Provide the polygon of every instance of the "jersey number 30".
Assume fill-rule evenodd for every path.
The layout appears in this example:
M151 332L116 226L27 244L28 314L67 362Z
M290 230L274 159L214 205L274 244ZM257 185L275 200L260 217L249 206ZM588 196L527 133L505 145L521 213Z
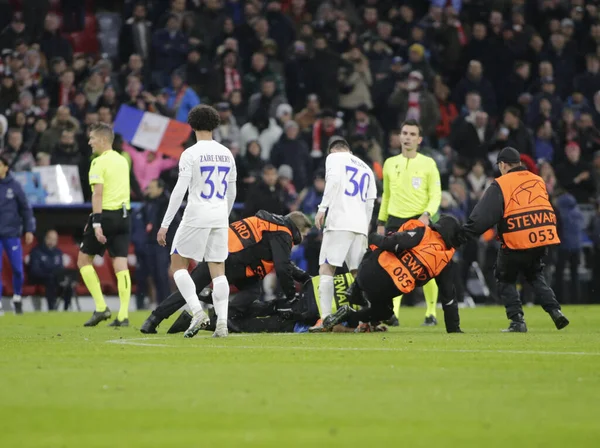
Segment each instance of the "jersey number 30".
M217 199L224 199L228 188L227 176L230 170L230 167L224 166L200 166L200 173L204 180L204 186L200 196L204 199L210 199L216 194ZM213 175L215 172L218 179L218 184L216 187L213 179ZM208 186L209 191L205 193Z
M370 178L368 173L365 171L357 182L357 178L360 171L356 168L351 166L346 166L346 175L349 176L348 181L350 184L346 189L344 193L348 196L353 197L359 194L362 201L366 203L368 191L370 184Z

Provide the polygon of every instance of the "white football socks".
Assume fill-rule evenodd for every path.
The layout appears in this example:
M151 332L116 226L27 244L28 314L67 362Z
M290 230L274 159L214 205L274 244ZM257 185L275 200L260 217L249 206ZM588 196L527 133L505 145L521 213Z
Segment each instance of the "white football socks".
M194 316L202 311L202 307L196 293L196 287L189 273L186 269L180 269L174 273L173 277L179 291L182 295Z
M223 275L213 279L213 302L215 311L217 315L217 324L227 324L228 314L228 304L230 288L228 281L225 275Z
M322 320L328 316L332 313L332 308L334 292L333 276L327 275L320 275L319 293L320 313Z

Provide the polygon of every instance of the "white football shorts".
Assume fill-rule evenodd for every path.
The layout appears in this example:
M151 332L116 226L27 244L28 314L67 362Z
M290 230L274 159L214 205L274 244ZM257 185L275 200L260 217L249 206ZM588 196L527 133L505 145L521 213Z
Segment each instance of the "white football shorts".
M349 270L356 270L361 262L367 248L367 238L365 235L349 231L333 230L324 232L319 259L319 265L327 264L337 267L342 267L345 261Z
M197 228L180 225L175 234L173 243L171 249L171 254L176 253L185 258L192 259L198 262L224 262L228 255L228 228Z

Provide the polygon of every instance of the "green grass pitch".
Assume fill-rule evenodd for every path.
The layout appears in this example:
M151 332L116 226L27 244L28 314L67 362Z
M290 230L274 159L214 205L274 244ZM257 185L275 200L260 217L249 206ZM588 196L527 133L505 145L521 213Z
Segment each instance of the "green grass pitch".
M145 337L137 331L147 313L132 313L133 328L81 327L89 314L74 313L9 315L0 318L0 448L188 447L307 447L395 446L410 447L600 447L600 307L565 307L572 324L560 333L540 308L526 309L529 334L503 334L498 331L508 325L502 308L461 309L463 335L447 335L442 328L421 328L423 309L402 309L401 326L386 333L362 334L235 335L227 339L211 339L209 332L192 339L164 334L171 322L163 323L157 336Z

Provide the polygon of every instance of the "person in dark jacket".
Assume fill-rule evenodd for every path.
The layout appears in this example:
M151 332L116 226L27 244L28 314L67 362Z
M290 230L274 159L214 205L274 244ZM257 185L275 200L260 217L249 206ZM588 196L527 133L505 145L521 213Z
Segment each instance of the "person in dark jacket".
M72 285L70 277L65 270L63 264L63 252L57 247L58 239L58 233L54 230L47 230L45 237L44 242L37 245L30 253L29 270L29 281L31 284L40 285L45 287L45 294L48 305L48 310L53 311L57 309L56 299L60 291L64 302L64 309L68 310L73 293Z
M178 225L177 221L180 221L180 216L177 216L174 223L170 227L167 236L167 246L163 247L157 243L157 233L161 226L162 218L168 209L169 197L166 191L164 182L160 179L156 179L151 181L147 188L147 199L144 203L143 212L143 216L146 230L148 237L146 245L146 250L149 274L152 279L156 289L156 296L158 304L169 295L170 291L168 274L170 262L170 244L171 244Z
M168 85L170 81L170 73L185 63L188 50L188 42L181 30L180 21L176 15L171 15L168 20L166 28L157 30L152 37L153 59L153 66L157 68L152 74L153 80L159 87L164 87Z
M491 82L483 76L483 68L481 62L476 60L469 61L468 70L465 77L458 83L455 89L453 101L460 107L465 104L465 100L467 93L475 91L479 93L482 99L483 109L492 117L496 116L497 108L496 96Z
M575 77L574 82L574 91L582 93L591 105L592 104L594 95L600 88L600 59L595 53L591 53L586 56L586 72Z
M579 303L581 294L580 289L579 272L578 270L583 241L584 225L584 219L583 214L574 196L568 193L564 193L558 197L556 201L557 223L557 229L561 242L558 251L558 257L556 265L555 278L555 290L558 300L562 303ZM570 271L570 290L565 294L564 282L564 271L567 265L569 265Z
M13 274L13 302L14 311L18 314L22 314L22 307L21 296L24 277L23 268L23 254L20 236L24 233L27 246L33 242L35 229L35 221L31 207L21 186L17 180L9 174L9 164L7 159L0 155L0 286L0 298L2 294L2 258L1 251L3 247L10 262Z
M533 142L532 137L520 118L521 113L518 108L510 107L505 110L503 122L499 128L491 149L495 149L499 150L504 147L508 146L518 148L521 154L533 156Z
M262 280L270 271L275 271L284 294L290 300L294 299L296 292L294 281L306 282L311 277L296 266L291 262L291 250L294 245L299 245L312 227L312 223L307 216L299 212L293 212L285 216L280 216L261 209L255 216L232 223L229 228L229 255L225 262L225 267L230 284L237 288L251 303L260 292ZM160 304L139 329L143 333L156 333L157 326L184 305L185 301L179 292L175 292ZM211 282L210 273L206 262L198 264L191 274L202 304L207 299L201 293ZM260 233L249 230L260 226L264 230ZM235 314L231 314L230 319L234 318ZM242 303L239 299L236 295L236 300Z
M581 150L579 146L576 142L569 142L565 149L566 161L557 167L556 172L557 179L560 185L571 194L572 194L578 203L587 203L594 193L594 186L591 177L591 168L588 163L581 159Z
M70 64L73 56L73 50L70 42L66 38L62 37L59 31L60 26L58 17L53 13L49 13L45 19L45 30L41 37L40 48L48 61L58 57L62 58Z
M561 308L552 289L548 286L543 270L545 257L549 246L559 243L555 224L556 218L548 197L544 180L528 171L521 163L520 154L515 148L505 147L498 153L497 164L502 175L491 183L471 213L467 222L463 227L463 244L477 237L496 225L502 246L498 253L495 270L498 292L506 308L506 315L511 322L506 332L527 332L522 305L516 286L518 277L522 274L532 287L541 306L549 315L559 330L567 326L570 321L561 313Z
M257 183L249 190L242 215L244 217L252 216L260 210L265 210L271 213L282 215L288 212L284 202L285 193L278 182L278 175L277 170L273 165L269 164L264 166L262 173L262 180Z
M282 165L288 165L292 168L293 176L293 183L297 191L303 190L309 183L312 176L312 170L313 164L308 146L305 141L299 138L299 125L294 121L288 121L285 126L285 134L274 147L271 152L271 162L277 169Z

